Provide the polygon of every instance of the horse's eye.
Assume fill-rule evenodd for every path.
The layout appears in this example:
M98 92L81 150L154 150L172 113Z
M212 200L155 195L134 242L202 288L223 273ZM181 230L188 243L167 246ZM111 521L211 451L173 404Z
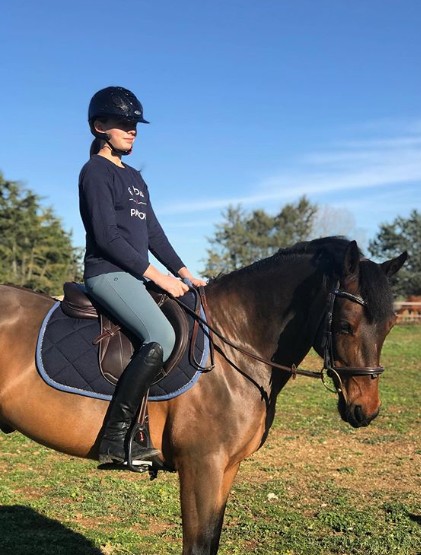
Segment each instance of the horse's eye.
M341 321L339 324L338 328L337 333L345 335L351 335L353 334L353 330L351 325L349 322L345 321Z

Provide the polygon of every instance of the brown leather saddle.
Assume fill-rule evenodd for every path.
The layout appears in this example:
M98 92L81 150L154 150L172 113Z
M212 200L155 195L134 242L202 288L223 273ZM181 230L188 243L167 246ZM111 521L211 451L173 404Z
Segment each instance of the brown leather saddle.
M124 329L100 306L86 294L82 285L72 282L65 282L64 287L64 297L61 303L62 310L67 316L80 319L99 319L100 327L100 333L93 342L99 345L99 365L104 378L115 385L132 357L134 350L140 346L140 340L128 331ZM174 300L169 297L160 289L150 282L147 286L149 292L174 328L176 337L176 343L172 353L155 381L155 383L167 375L180 361L187 347L189 340L189 323L185 312Z

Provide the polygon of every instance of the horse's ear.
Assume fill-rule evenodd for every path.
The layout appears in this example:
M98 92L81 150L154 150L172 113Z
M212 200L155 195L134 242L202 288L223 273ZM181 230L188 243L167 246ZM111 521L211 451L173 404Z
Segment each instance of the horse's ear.
M359 249L355 240L352 240L349 244L346 250L344 260L344 264L343 269L344 277L350 277L354 278L354 279L358 277L359 270L360 254Z
M406 250L402 254L397 257L383 263L380 266L388 278L398 272L408 258L408 254Z

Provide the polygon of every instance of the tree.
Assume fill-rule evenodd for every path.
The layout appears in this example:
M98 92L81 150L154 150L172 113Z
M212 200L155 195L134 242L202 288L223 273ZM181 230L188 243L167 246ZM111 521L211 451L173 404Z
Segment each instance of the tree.
M61 221L54 213L52 208L41 206L40 197L17 182L6 181L0 172L0 281L30 288L50 294L60 294L63 282L69 280L80 279L80 252L72 246L71 235L63 229Z
M317 214L314 220L312 238L317 238L334 235L345 236L354 239L361 244L366 242L366 238L365 231L356 227L356 221L354 215L348 209L341 207L335 207L328 205L318 205Z
M286 204L277 215L272 216L260 209L255 210L248 214L239 206L235 207L229 206L223 214L224 220L221 224L217 224L214 238L207 238L213 248L207 249L208 256L203 274L208 277L214 276L222 272L228 272L245 266L259 259L271 256L281 247L288 246L310 237L313 227L314 219L317 212L317 206L310 203L306 197L301 197L296 204Z
M392 278L392 283L396 292L400 295L404 296L413 295L421 295L421 215L417 210L413 210L408 218L404 218L399 216L390 224L384 224L380 226L380 230L377 235L369 244L368 251L376 258L380 261L397 256L405 250L408 251L409 258L398 274Z

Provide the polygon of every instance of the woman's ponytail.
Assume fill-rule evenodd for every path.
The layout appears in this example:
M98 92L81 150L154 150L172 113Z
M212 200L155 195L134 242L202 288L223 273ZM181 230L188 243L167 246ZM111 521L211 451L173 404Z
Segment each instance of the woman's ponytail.
M90 157L91 157L99 152L101 148L101 139L97 138L96 138L92 141L90 149Z

